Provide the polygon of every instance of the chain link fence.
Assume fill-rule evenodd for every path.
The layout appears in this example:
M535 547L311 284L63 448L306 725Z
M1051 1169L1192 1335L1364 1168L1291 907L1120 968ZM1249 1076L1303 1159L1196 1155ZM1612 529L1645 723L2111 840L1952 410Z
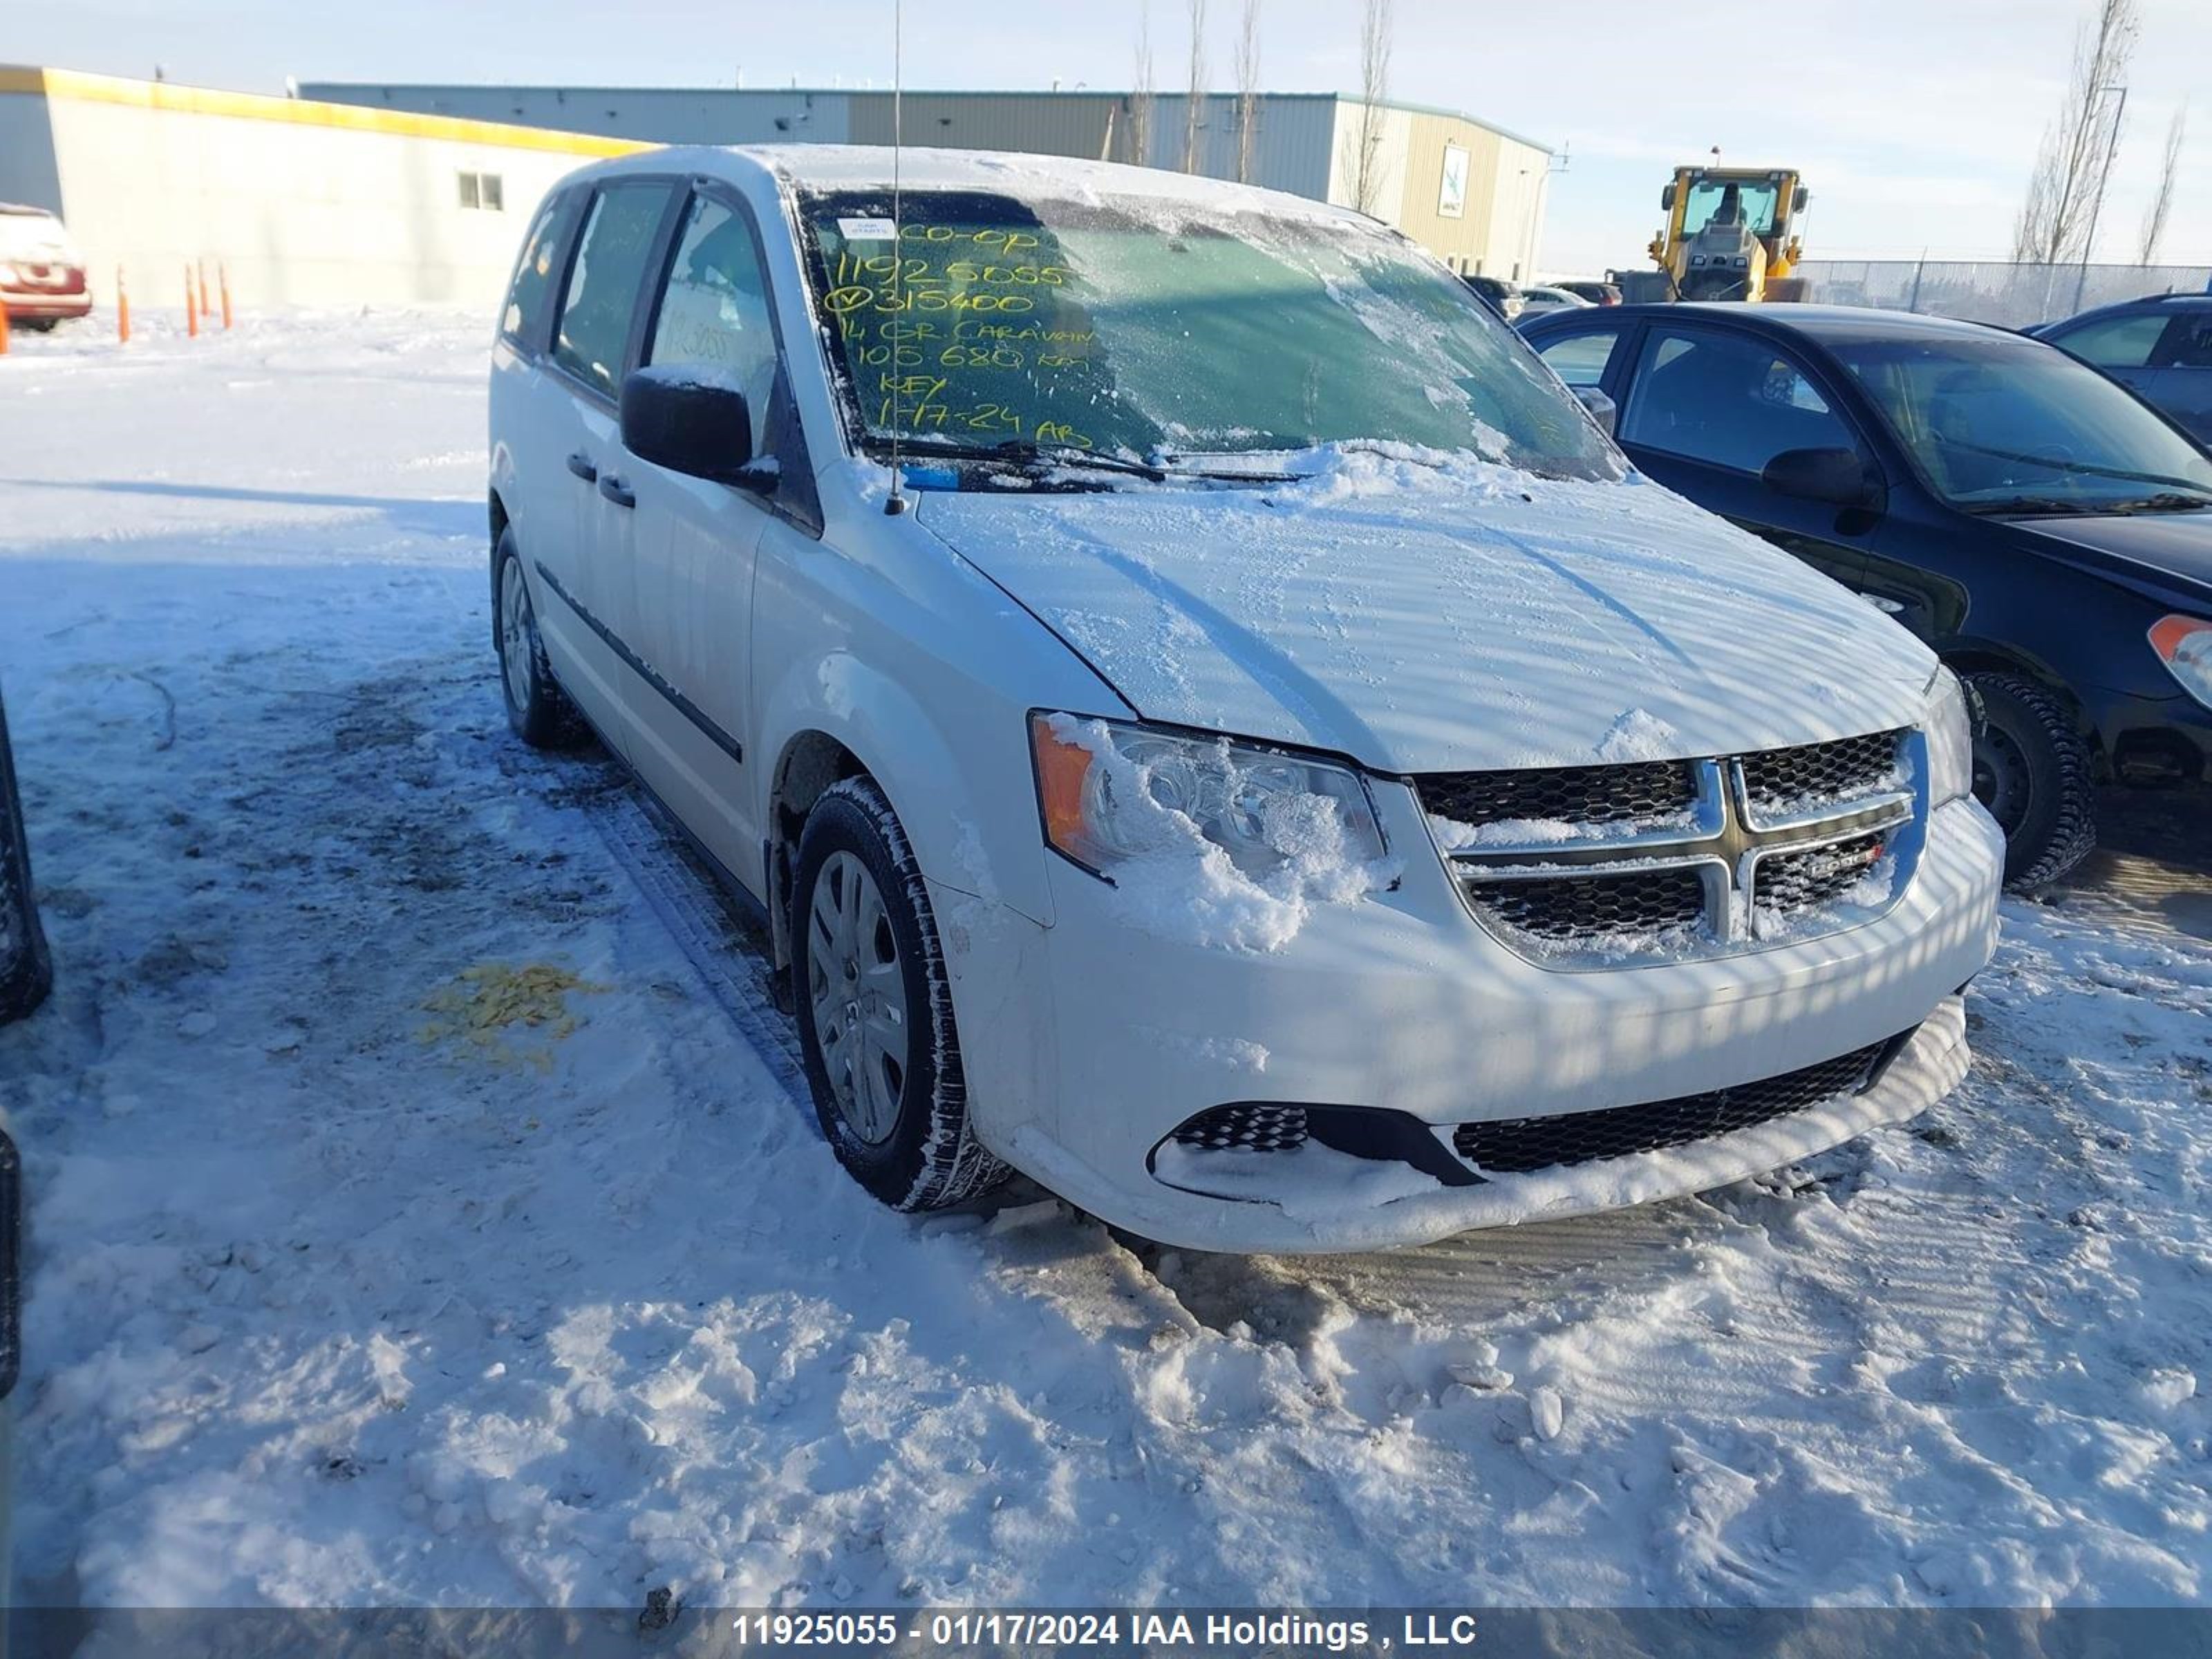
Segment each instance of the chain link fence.
M2166 292L2203 293L2212 283L2212 266L2014 264L2004 261L1903 260L1803 261L1794 273L1808 281L1807 301L1923 313L2017 328L2064 318L2096 306Z

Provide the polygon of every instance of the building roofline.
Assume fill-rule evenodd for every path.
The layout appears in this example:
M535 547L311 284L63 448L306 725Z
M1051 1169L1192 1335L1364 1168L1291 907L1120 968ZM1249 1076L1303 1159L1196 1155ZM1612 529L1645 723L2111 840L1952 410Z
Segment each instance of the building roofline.
M881 87L731 87L649 85L559 85L542 83L302 81L302 86L359 93L560 94L576 98L651 94L682 96L889 99L892 89ZM905 88L902 95L908 98L1126 100L1136 95L1131 88ZM1557 153L1555 147L1462 110L1395 99L1378 100L1378 107L1462 121L1548 155ZM1324 101L1357 106L1365 102L1356 94L1333 91L1264 91L1258 94L1261 102ZM1155 88L1152 95L1157 100L1184 98L1187 93L1178 88ZM1237 92L1209 89L1200 95L1208 99L1234 100Z

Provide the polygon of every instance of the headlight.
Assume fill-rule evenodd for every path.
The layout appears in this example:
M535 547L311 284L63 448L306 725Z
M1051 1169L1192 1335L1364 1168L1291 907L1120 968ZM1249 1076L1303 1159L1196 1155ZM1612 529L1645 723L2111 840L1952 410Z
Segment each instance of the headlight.
M1929 759L1930 805L1934 808L1964 797L1971 792L1972 781L1973 724L1964 688L1955 672L1942 666L1930 683L1922 722Z
M0 286L14 286L18 279L15 266L5 262L0 262Z
M1210 843L1255 883L1288 874L1304 884L1338 871L1364 873L1386 854L1383 838L1364 781L1349 769L1230 741L1061 714L1038 713L1030 718L1043 830L1050 845L1091 872L1110 878L1116 866L1161 857L1204 857Z
M2174 614L2163 618L2150 629L2149 639L2154 651L2186 691L2201 704L2212 708L2212 622Z

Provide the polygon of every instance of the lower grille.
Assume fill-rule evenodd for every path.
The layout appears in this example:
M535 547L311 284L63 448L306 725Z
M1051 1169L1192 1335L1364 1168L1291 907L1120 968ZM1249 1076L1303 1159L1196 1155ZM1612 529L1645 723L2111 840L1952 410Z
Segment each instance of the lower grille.
M1645 939L1699 926L1706 907L1705 879L1695 868L1659 868L1590 876L1565 876L1503 880L1480 885L1478 902L1492 918L1516 932L1552 943L1580 945L1594 939Z
M1178 1127L1170 1137L1176 1143L1196 1150L1273 1152L1295 1150L1309 1138L1306 1109L1299 1106L1246 1103L1214 1108L1198 1115Z
M1453 1145L1459 1156L1488 1174L1516 1174L1638 1154L1689 1144L1752 1127L1863 1089L1887 1043L1877 1043L1792 1073L1728 1089L1649 1103L1590 1112L1462 1124L1454 1132Z

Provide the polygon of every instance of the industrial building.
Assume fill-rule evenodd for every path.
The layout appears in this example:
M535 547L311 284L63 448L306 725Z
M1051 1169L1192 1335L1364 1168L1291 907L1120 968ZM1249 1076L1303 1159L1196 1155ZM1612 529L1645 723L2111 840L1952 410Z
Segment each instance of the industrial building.
M1405 231L1459 271L1532 280L1541 231L1551 154L1547 147L1455 112L1399 103L1369 106L1340 94L1261 94L1257 97L1247 177L1255 184L1340 204L1360 206ZM386 112L497 122L658 143L889 143L893 134L893 97L887 90L626 88L321 83L302 85L303 97ZM902 98L902 137L910 143L1078 156L1181 169L1186 152L1188 97L1181 94L1137 94L1079 89L1062 92L906 92ZM1237 178L1241 137L1234 94L1201 94L1195 172L1218 178ZM1363 136L1374 140L1367 203L1357 200Z
M618 138L52 70L0 65L0 198L58 211L83 250L98 307L109 310L119 276L138 307L181 308L188 266L228 285L247 314L263 307L457 302L495 307L532 209L554 181L589 160L641 148Z
M141 309L182 307L189 270L227 284L240 307L434 303L495 306L531 210L554 181L586 161L667 142L889 143L892 130L891 95L881 92L306 86L295 96L267 96L58 70L0 65L0 198L56 210L83 250L98 308L109 311L120 280ZM1375 106L1368 210L1406 231L1457 270L1525 278L1534 267L1547 182L1547 150L1464 116L1395 104ZM1179 168L1187 138L1185 97L1068 93L910 93L902 100L909 143L1103 158ZM1246 172L1255 184L1355 206L1366 106L1336 94L1264 94L1258 99ZM1201 100L1197 171L1229 179L1240 171L1237 100L1221 94Z

